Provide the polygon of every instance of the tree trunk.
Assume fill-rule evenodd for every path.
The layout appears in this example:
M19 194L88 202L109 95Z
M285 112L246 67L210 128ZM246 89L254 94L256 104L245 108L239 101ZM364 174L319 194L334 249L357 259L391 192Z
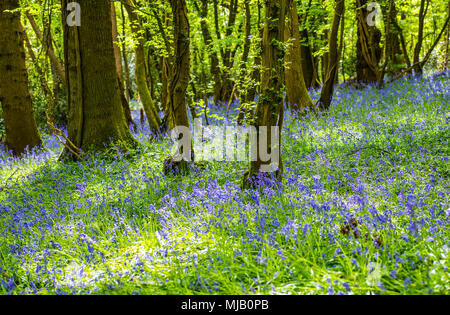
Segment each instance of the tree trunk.
M309 41L309 36L308 31L306 28L301 31L301 61L304 79L307 89L314 88L318 88L320 85L317 70L315 66L313 54Z
M449 69L449 50L450 32L450 23L447 27L447 29L445 41L445 53L443 65L442 70L444 70L444 71ZM450 2L449 0L448 7L448 14L450 17Z
M338 35L341 18L343 17L345 9L345 0L336 0L335 12L331 29L330 33L329 44L329 56L328 67L324 84L321 94L319 102L319 108L323 111L328 110L331 104L334 91L335 80L337 73L339 60L340 58L338 50Z
M201 8L200 12L202 20L201 21L201 28L204 41L205 45L207 48L208 54L210 58L211 68L210 66L211 75L213 76L214 84L214 91L213 95L215 104L219 101L221 90L221 81L219 65L219 58L217 54L211 46L213 41L209 29L207 22L208 14L208 5L210 0L201 0Z
M394 73L398 73L401 69L405 63L401 45L400 35L395 25L397 19L398 11L395 4L395 1L389 0L383 5L381 7L383 14L384 22L385 26L386 46L387 49L385 58L389 61L389 68L390 72Z
M416 45L414 51L414 57L413 61L414 67L414 71L417 75L421 75L423 71L423 65L420 65L420 54L422 49L424 36L423 36L425 17L426 16L429 4L429 0L421 0L419 14L419 24L418 37Z
M64 84L66 80L66 75L63 66L56 56L56 55L53 49L52 45L47 45L44 38L35 21L33 16L28 12L26 12L26 15L38 39L42 42L43 46L47 48L47 53L53 65L57 70L59 75L63 80ZM50 43L52 42L51 36L49 39Z
M6 132L6 142L7 148L11 150L15 156L23 154L27 148L31 149L41 145L41 141L33 114L32 101L28 85L28 75L25 62L24 35L24 29L20 21L20 12L11 13L5 11L19 8L19 0L1 0L0 5L0 92L0 102L2 106Z
M305 84L301 59L300 34L297 7L296 0L287 0L287 17L285 31L285 39L289 44L286 55L285 60L286 67L285 72L286 91L288 102L293 113L294 112L298 112L313 107L313 102L309 94Z
M367 0L356 0L357 14L357 27L358 31L357 50L357 62L356 66L357 72L357 81L367 84L375 83L379 81L379 63L381 59L382 51L380 44L382 35L380 30L375 25L373 26L368 25L367 21L368 19Z
M277 156L278 161L270 161L272 165L267 165L267 161L263 161L262 153L259 149L256 157L252 158L249 171L244 175L243 186L245 189L254 188L262 184L261 177L268 177L273 175L276 180L281 182L283 171L283 165L281 157L281 133L284 112L283 95L282 75L284 71L284 57L285 53L283 48L286 11L286 0L266 0L266 19L263 38L262 67L262 72L261 93L257 107L255 120L258 142L258 148L266 147L270 156L274 151ZM267 127L267 136L261 138L262 129L260 127ZM278 136L274 143L272 141L272 132L277 130ZM271 127L275 127L274 131Z
M174 60L170 75L168 99L168 107L169 126L170 130L180 127L189 128L189 123L186 102L186 93L190 77L190 30L186 0L169 0L173 14L174 28ZM174 174L185 173L188 171L188 162L192 157L192 148L190 152L185 147L180 147L178 154L184 158L180 162L174 163L169 159L165 161L164 169L165 173L170 173Z
M230 74L233 63L231 44L227 44L225 48L223 59L223 66L224 68L222 82L222 90L220 100L222 102L227 102L232 92L233 86L233 82L231 81ZM229 17L227 27L225 33L225 38L230 38L233 33L233 29L236 21L236 17L238 10L238 0L230 0L229 14L228 17Z
M124 72L126 84L126 97L129 103L132 99L134 99L134 94L132 86L132 81L131 81L129 65L126 47L125 45L122 50L122 56L124 68ZM125 19L124 6L121 2L121 6L122 28L122 37L125 38L126 36L126 26Z
M157 133L160 131L161 123L156 105L153 100L147 83L145 51L144 44L144 40L140 34L140 25L138 17L134 10L136 9L132 0L127 0L126 8L128 13L134 35L137 36L135 51L135 72L136 82L141 100L147 117L150 128L153 133Z
M254 61L254 65L252 73L252 85L249 89L245 102L248 103L254 102L255 98L257 94L259 84L261 80L261 69L260 71L262 61L261 60L261 54L256 54ZM262 41L263 35L264 30L262 26L261 15L262 10L260 0L257 1L258 13L258 21L257 25L258 25L259 37ZM257 50L262 50L262 45L260 41L258 41Z
M112 140L117 142L135 145L135 141L131 134L126 122L121 100L112 39L111 9L109 0L79 0L83 18L81 26L75 26L71 27L66 24L68 13L66 9L69 0L62 0L62 20L64 27L64 37L65 59L68 89L68 101L69 113L68 136L71 143L84 151L92 149L101 149Z
M118 30L117 25L116 12L114 2L111 2L111 9L112 29L112 33L114 53L119 86L122 105L127 123L128 126L133 125L135 129L137 127L132 118L130 109L129 102L126 96L126 91L124 85L124 79L123 68L121 58L121 52L118 43Z

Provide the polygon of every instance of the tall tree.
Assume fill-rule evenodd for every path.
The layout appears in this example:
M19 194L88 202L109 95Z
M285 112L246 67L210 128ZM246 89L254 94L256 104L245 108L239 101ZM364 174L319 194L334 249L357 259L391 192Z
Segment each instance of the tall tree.
M311 45L309 37L309 31L306 25L310 17L311 8L312 4L312 0L309 0L308 5L306 8L301 24L301 30L300 35L301 47L300 45L301 53L301 61L303 73L305 84L308 89L313 88L317 88L320 86L317 67L315 66L315 62Z
M319 108L322 110L328 110L331 104L332 99L334 91L334 87L337 74L338 70L338 65L340 58L338 47L338 35L341 18L343 17L345 10L345 0L336 0L335 12L331 29L330 33L329 44L329 51L328 56L329 56L327 72L325 78L324 86L322 88L321 95L319 101Z
M201 17L201 28L204 42L207 48L210 59L210 71L214 81L214 91L213 95L214 99L214 103L218 102L221 95L221 79L219 65L219 58L217 53L212 46L213 40L207 23L208 19L208 5L210 0L201 0L201 6L197 6Z
M223 64L224 70L222 74L223 75L222 82L222 91L220 100L223 102L227 102L231 94L232 94L233 84L230 73L233 66L232 49L232 44L226 44L223 56ZM230 0L228 10L229 10L227 26L225 32L225 38L229 39L232 36L234 27L236 22L236 17L238 12L239 6L239 0Z
M0 101L2 108L5 122L6 136L6 145L12 151L14 155L22 155L27 147L31 149L41 145L41 140L33 114L32 101L28 85L28 75L26 67L24 42L25 38L24 30L20 20L20 11L14 11L19 8L19 0L1 0L0 5L0 92Z
M417 42L414 49L414 57L413 61L414 65L414 72L419 75L423 73L422 67L419 63L420 55L422 49L423 43L424 33L424 29L425 17L426 17L430 2L429 0L421 0L419 13L418 36Z
M270 156L273 152L277 152L278 163L273 164L272 172L268 171L269 166L263 157L261 150L256 150L258 152L254 160L250 162L250 170L244 174L243 187L248 188L256 187L261 183L257 178L264 177L273 176L279 181L281 181L283 172L283 165L281 157L281 131L284 117L283 90L282 78L284 71L284 59L285 55L284 46L284 34L286 11L286 0L266 0L265 5L266 17L263 38L262 63L262 70L261 93L256 110L255 125L257 129L258 142L265 141L265 143L258 143L258 147L266 147ZM274 137L275 141L272 141L272 126L277 132L279 137ZM267 137L260 137L262 131L261 127L265 127L267 132Z
M128 125L132 125L136 127L131 115L131 112L128 99L127 100L124 79L124 75L120 48L118 44L119 37L118 36L118 32L116 11L114 2L111 2L112 31L114 52L119 86L122 105L127 123Z
M79 0L82 16L81 26L70 26L66 23L69 12L65 9L69 0L62 0L62 20L64 27L64 39L65 61L68 91L68 105L69 113L68 136L70 141L68 145L77 147L85 151L91 149L100 149L111 140L135 144L134 140L127 125L121 100L113 43L110 0Z
M152 99L150 90L147 81L145 50L145 43L144 38L141 32L141 25L136 11L136 7L133 0L126 0L127 4L126 7L131 24L133 33L136 38L135 49L135 74L137 87L148 121L151 131L155 133L159 132L161 127L161 123L156 105Z
M169 128L172 130L178 127L189 127L189 122L186 103L186 92L189 84L190 74L190 27L188 19L188 12L185 0L170 0L170 3L173 15L174 29L174 60L170 74L169 88L167 109L168 109ZM177 163L172 163L171 159L166 160L164 168L166 173L171 173L188 172L187 161L193 156L192 151L187 151L187 148L181 147L178 154L185 159Z
M309 94L305 83L302 65L300 36L299 21L297 9L297 4L295 0L287 0L287 17L285 31L285 40L289 43L285 59L286 63L285 76L287 98L292 112L298 112L304 109L311 108L313 107L313 102Z

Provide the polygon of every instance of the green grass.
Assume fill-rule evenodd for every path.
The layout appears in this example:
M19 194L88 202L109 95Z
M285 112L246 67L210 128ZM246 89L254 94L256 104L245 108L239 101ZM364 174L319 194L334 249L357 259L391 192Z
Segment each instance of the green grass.
M450 175L450 124L449 78L400 81L381 90L369 89L363 90L339 89L330 112L320 117L297 118L287 115L283 137L285 173L282 187L269 187L254 191L241 191L240 185L247 163L206 163L186 177L167 177L162 174L162 162L169 152L169 140L148 143L146 127L136 135L144 145L131 156L120 154L104 159L93 156L83 163L59 163L56 158L61 146L52 138L45 137L49 152L35 152L21 160L12 160L6 153L0 154L0 175L5 187L0 193L0 292L14 294L61 294L65 293L122 294L418 294L450 292L449 259ZM352 218L358 221L357 232L350 227Z

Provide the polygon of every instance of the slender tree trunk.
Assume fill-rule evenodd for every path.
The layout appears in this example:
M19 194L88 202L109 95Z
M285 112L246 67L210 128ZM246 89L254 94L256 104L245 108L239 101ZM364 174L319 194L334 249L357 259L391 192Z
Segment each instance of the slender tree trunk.
M288 102L292 111L295 112L300 112L305 109L312 108L313 106L313 102L308 92L304 79L301 58L300 35L298 14L297 9L297 5L295 0L287 0L287 17L285 31L285 39L289 44L285 59L286 67L285 71L286 91Z
M126 96L129 103L134 97L134 95L130 73L128 58L127 53L126 47L124 44L122 51L122 57L123 61L125 78L126 84ZM121 2L121 6L122 28L122 38L126 38L126 24L125 17L124 6Z
M231 44L227 44L225 48L223 59L223 66L224 68L222 82L222 91L220 99L221 102L227 102L229 98L231 93L232 93L233 83L230 76L230 71L233 65L232 50ZM230 0L229 15L228 14L229 19L225 33L225 38L230 38L233 33L233 29L235 25L237 12L238 12L238 0Z
M448 70L449 68L449 50L450 32L450 23L447 27L447 29L445 41L445 54L444 59L443 70ZM450 17L450 0L448 3L448 14Z
M127 123L127 125L133 125L135 129L137 127L132 118L129 103L126 96L126 91L124 85L124 79L123 68L121 58L121 52L118 43L119 38L118 37L118 33L116 13L114 2L111 2L111 10L112 28L113 44L117 75L118 75L118 82L119 86L122 105Z
M46 44L42 34L37 25L35 21L33 16L28 12L26 12L26 15L37 37L47 49L47 53L50 59L54 66L57 70L60 77L64 80L64 84L66 80L66 75L63 66L56 56L56 55L53 49L52 45L48 45ZM49 39L51 43L51 38L49 38Z
M27 148L31 149L41 145L41 140L33 114L32 101L28 85L28 75L25 62L24 33L25 32L20 20L20 13L16 11L15 13L5 12L19 8L19 0L1 0L0 5L0 91L0 102L2 106L6 132L6 144L8 149L12 150L13 154L17 156L23 154Z
M330 33L329 44L329 56L328 67L325 81L322 90L319 102L319 106L322 111L328 110L331 104L334 91L334 86L335 82L336 74L338 70L338 65L340 57L338 50L338 36L340 21L344 14L345 10L345 0L336 0L335 12L331 29Z
M339 72L341 57L342 59L345 44L344 40L345 22L345 8L343 14L341 18L340 37L338 53L338 62L336 71L335 84L334 82L335 85L339 84Z
M213 95L215 104L219 101L221 90L221 81L219 65L219 59L218 55L211 46L213 41L207 22L208 14L208 5L210 0L201 0L201 5L200 12L202 20L201 21L201 28L204 41L205 45L207 48L208 54L210 58L210 63L211 65L210 70L213 77L214 83L214 91Z
M157 133L160 131L161 123L156 105L153 100L147 83L145 51L144 44L144 40L140 34L140 25L138 17L135 11L135 6L132 0L127 0L127 4L126 7L132 27L133 32L137 37L135 51L135 72L136 82L141 100L147 117L150 128L153 133Z
M265 145L271 155L275 151L279 161L268 161L274 163L271 165L267 165L267 161L263 161L261 150L257 150L258 152L255 161L251 161L249 171L244 175L243 186L245 189L257 187L262 183L258 178L274 175L275 179L281 182L283 171L283 165L281 157L281 132L284 114L282 76L284 72L284 57L285 53L283 48L286 11L286 0L266 0L266 19L263 40L262 71L261 94L258 103L256 113L255 124L257 128L258 142L264 141L266 143L258 143L259 148ZM272 126L277 130L278 136L274 143L272 141ZM259 137L262 131L260 127L267 127L267 137Z
M306 87L309 89L312 88L316 88L320 86L318 74L317 69L314 62L313 52L309 42L309 36L308 31L306 28L301 31L301 42L302 40L301 49L301 60L303 73Z
M421 75L423 72L423 65L420 65L420 54L422 50L423 43L423 39L425 16L426 16L429 4L429 0L421 0L419 14L419 24L418 37L416 45L414 51L414 57L413 61L414 67L414 71L417 75Z
M244 44L243 53L241 61L239 82L240 96L240 108L237 121L239 125L242 124L243 120L245 116L248 112L248 97L249 89L247 83L248 82L247 77L248 73L247 68L247 61L249 54L251 46L251 38L250 40L251 32L251 17L250 0L245 0L244 4L245 8L245 37Z
M112 140L119 143L127 143L132 145L136 143L127 125L122 105L116 67L112 37L111 10L110 2L106 0L78 0L82 14L82 25L70 27L66 23L67 17L69 13L66 9L69 0L62 0L62 21L64 28L65 61L68 87L68 96L69 118L68 133L69 143L85 151L92 149L101 149Z
M162 83L161 92L161 103L163 104L165 116L167 119L169 112L167 107L168 105L169 83L170 79L171 59L165 56L161 58L161 85ZM168 28L172 21L171 21L166 12L165 11L163 16L164 20L163 22L166 28ZM166 43L166 49L169 56L173 55L173 47ZM165 118L165 124L167 124L167 120ZM163 36L166 38L166 35Z

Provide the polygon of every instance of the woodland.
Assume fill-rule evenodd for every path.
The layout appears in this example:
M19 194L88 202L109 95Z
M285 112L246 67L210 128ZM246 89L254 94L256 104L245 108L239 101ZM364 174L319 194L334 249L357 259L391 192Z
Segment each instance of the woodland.
M104 294L199 295L283 295L450 294L450 73L449 68L450 0L135 0L0 0L0 293L9 295Z

